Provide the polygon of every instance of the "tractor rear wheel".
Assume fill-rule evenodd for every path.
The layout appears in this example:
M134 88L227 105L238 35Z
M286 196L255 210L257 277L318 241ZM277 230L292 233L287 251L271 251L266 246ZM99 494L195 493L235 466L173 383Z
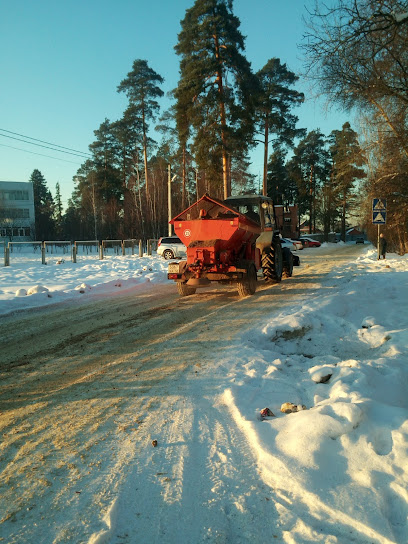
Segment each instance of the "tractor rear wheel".
M282 248L280 242L274 240L269 248L265 248L262 257L262 262L263 274L266 281L273 283L277 283L281 281L282 277L283 267Z
M177 282L177 289L180 296L187 296L195 294L197 288L188 286L185 282Z
M283 259L283 275L282 273L283 278L287 278L292 276L293 272L294 261L292 251L291 253L290 249L286 247L282 249Z
M244 297L252 295L256 292L257 282L257 275L256 270L254 265L250 265L246 277L242 280L237 282L238 292L240 297Z

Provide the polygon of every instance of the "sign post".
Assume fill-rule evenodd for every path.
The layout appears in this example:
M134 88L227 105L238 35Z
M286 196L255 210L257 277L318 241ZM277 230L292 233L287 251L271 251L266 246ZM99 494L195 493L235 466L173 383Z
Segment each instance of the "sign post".
M384 225L386 222L386 199L373 198L372 208L373 220L372 219L373 224L377 224L377 259L380 259L380 225Z

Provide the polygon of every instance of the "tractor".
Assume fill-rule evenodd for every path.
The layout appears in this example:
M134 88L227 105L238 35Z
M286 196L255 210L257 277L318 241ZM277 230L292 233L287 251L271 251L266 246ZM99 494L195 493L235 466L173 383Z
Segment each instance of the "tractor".
M168 271L168 279L175 281L180 295L185 296L196 293L196 289L208 286L213 282L224 284L236 284L240 297L254 295L259 274L269 283L281 282L282 277L290 277L299 260L288 248L282 248L279 228L272 199L262 195L250 195L230 197L223 201L211 197L206 193L203 197L171 220L175 233L187 247L187 260L169 264Z

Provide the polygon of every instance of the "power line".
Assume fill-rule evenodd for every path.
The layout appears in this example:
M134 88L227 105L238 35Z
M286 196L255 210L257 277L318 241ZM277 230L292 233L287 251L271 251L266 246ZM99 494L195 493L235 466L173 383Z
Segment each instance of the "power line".
M20 141L27 144L36 146L49 149L58 152L62 153L76 156L80 157L84 159L90 158L90 156L88 156L80 154L67 151L63 151L52 147L36 143L27 141L23 139L3 134L0 134L0 136L11 139L15 140Z
M6 132L9 134L13 134L14 136L18 136L35 141L36 141L56 147L81 154L81 155L85 155L90 156L89 152L84 152L56 144L55 144L45 141L13 132L5 129L0 128L1 131ZM26 142L29 143L31 142Z
M9 148L37 155L65 162L73 164L79 165L82 163L71 161L57 157L53 157L48 155L42 154L19 148L0 143L0 146Z

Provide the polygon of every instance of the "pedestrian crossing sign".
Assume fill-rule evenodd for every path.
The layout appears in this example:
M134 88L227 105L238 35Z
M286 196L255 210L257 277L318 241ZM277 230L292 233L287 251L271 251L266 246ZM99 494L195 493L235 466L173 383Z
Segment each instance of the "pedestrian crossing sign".
M386 199L382 199L374 198L373 201L373 212L378 211L385 211L386 209Z
M380 212L376 211L373 211L373 224L385 224L386 222L386 212L384 211Z

